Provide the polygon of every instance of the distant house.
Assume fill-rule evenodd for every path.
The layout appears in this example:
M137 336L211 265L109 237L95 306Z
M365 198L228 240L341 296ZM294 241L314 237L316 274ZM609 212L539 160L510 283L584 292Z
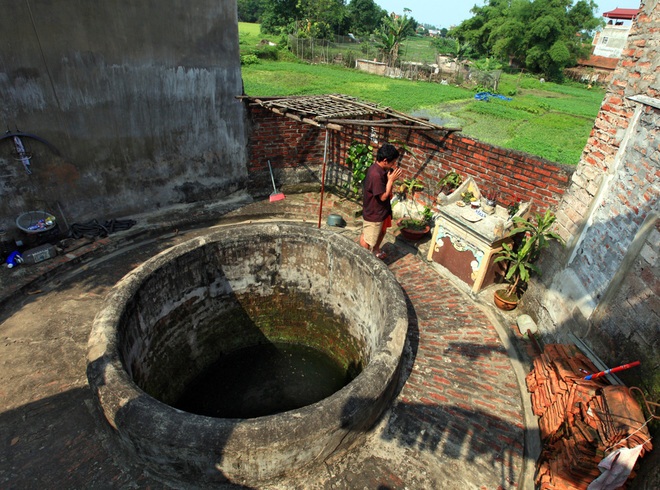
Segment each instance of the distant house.
M568 70L568 74L590 83L596 82L607 83L611 77L617 65L627 41L628 34L632 26L632 22L639 13L639 9L617 8L602 15L609 20L601 32L597 32L592 43L592 52L589 58L578 60L578 69Z
M594 45L593 54L596 56L619 59L623 48L625 47L629 32L633 21L639 13L639 9L627 9L617 8L603 14L604 17L610 19L604 29L595 36L592 44Z

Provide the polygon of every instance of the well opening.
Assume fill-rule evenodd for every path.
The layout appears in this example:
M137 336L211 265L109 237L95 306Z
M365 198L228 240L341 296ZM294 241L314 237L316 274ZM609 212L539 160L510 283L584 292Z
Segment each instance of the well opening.
M347 449L369 429L392 399L407 327L406 299L386 266L353 242L333 232L299 224L266 223L229 227L174 247L146 262L116 284L94 322L88 352L88 378L102 412L134 460L165 479L214 483L222 481L250 484L285 475ZM309 391L320 383L305 378L316 375L329 385L315 393ZM277 377L279 368L287 375Z

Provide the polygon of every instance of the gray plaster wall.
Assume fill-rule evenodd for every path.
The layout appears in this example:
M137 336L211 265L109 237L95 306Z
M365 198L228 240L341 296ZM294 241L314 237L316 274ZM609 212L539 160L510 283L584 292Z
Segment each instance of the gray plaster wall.
M3 14L0 18L0 99L0 122L4 129L34 134L52 144L60 154L34 138L23 138L26 148L32 152L31 175L12 156L12 138L0 140L0 227L10 230L18 214L33 209L43 209L70 223L128 215L176 203L219 199L244 185L246 177L247 140L244 107L235 97L242 94L236 3L232 1L197 0L193 2L174 0L79 2L67 0L0 0Z

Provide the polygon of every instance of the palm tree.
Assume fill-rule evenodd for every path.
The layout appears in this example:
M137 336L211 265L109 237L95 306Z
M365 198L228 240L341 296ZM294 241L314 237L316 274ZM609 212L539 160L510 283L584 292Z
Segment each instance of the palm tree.
M402 16L392 13L388 16L385 16L382 20L382 26L377 32L377 46L383 53L387 67L394 67L397 61L400 47L402 43L407 37L412 19L406 13ZM411 12L409 9L404 9L404 12Z

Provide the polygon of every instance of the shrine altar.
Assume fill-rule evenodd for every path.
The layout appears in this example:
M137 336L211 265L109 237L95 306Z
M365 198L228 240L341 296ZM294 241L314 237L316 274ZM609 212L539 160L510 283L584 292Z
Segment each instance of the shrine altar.
M461 207L454 202L439 208L435 216L435 225L427 259L441 265L470 286L475 293L489 285L494 283L500 268L500 264L493 264L494 257L502 248L502 243L512 240L506 237L506 231L512 226L507 214L500 213L488 215L479 209L474 209L469 205Z

